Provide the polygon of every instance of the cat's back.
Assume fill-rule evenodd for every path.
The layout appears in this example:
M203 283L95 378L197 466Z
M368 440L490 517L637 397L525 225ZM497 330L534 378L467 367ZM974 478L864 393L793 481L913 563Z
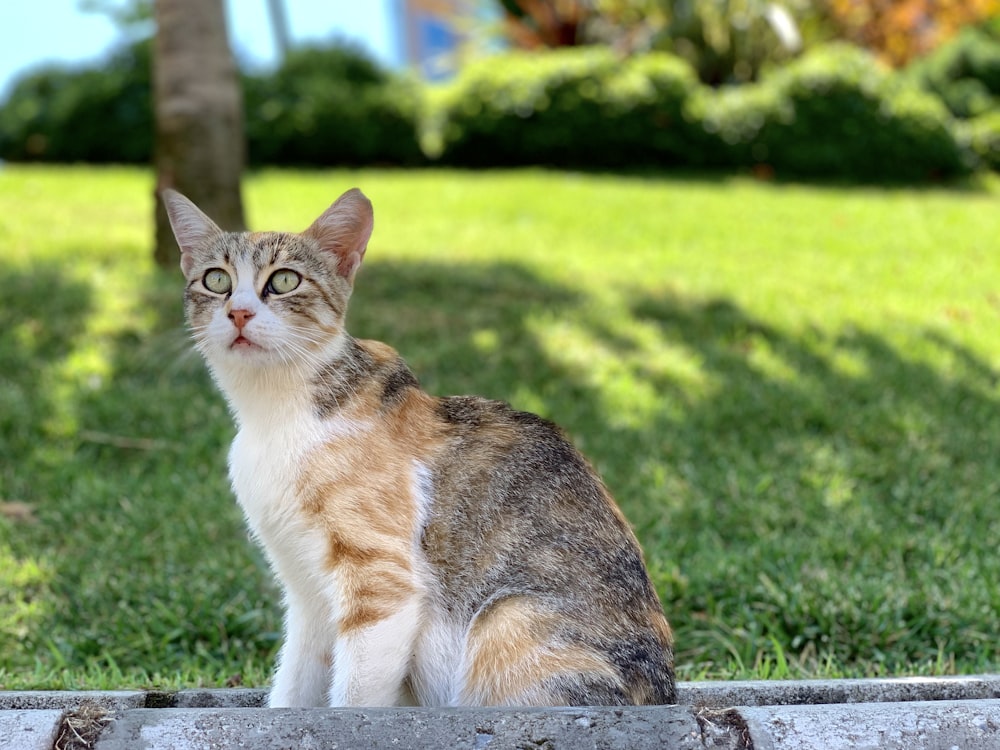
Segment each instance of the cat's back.
M582 662L594 659L616 675L602 684L568 680L559 688L566 703L672 703L674 698L670 631L647 573L640 548L630 527L594 470L554 424L535 415L513 409L505 403L474 397L448 397L433 400L434 416L445 438L432 467L433 505L422 539L423 550L436 572L438 590L456 616L475 628L489 628L490 619L533 622L528 638L562 644Z
M496 570L492 574L518 580L544 581L561 589L586 576L585 585L596 587L596 592L629 596L631 606L656 602L643 566L641 553L630 527L596 473L556 425L536 415L514 409L504 402L475 397L461 396L435 399L432 404L444 438L431 466L433 483L433 511L424 535L424 547L431 559L459 584L465 570L488 570L490 561L516 561L518 565Z

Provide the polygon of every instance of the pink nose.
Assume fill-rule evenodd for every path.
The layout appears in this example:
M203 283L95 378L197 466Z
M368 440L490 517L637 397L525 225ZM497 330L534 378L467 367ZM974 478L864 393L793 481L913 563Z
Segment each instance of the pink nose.
M233 321L234 325L241 330L250 319L254 317L254 313L252 311L243 309L234 309L229 314L229 319Z

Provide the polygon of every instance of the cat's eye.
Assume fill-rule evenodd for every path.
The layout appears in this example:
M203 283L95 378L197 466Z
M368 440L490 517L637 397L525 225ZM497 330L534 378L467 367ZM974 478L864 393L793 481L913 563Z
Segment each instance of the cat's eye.
M225 271L221 269L211 269L204 274L203 283L208 290L218 294L225 294L231 291L232 287L232 281L230 275Z
M294 271L285 269L276 271L269 279L267 286L268 291L277 294L284 294L292 291L299 286L301 279L300 275Z

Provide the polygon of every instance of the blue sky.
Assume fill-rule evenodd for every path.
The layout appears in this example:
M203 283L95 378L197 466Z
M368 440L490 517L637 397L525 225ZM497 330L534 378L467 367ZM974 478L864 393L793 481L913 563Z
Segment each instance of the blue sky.
M13 79L28 68L47 62L76 63L97 60L121 39L120 32L105 14L80 12L78 0L2 0L0 11L0 97L4 97ZM334 36L353 39L366 46L376 58L388 64L395 64L395 33L390 12L395 0L285 0L292 41L326 40ZM262 65L274 62L275 50L268 17L266 0L226 0L231 44L239 59Z

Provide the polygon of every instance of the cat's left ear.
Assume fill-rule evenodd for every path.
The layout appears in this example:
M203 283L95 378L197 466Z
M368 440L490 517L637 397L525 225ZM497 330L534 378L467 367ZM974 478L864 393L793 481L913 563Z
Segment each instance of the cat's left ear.
M167 188L161 191L160 195L164 203L172 229L181 251L181 267L186 275L194 262L193 252L205 246L209 241L222 232L215 223L187 198L175 190Z
M356 272L361 263L373 229L373 213L371 201L356 187L345 193L320 216L303 234L317 241L323 250L330 252L336 257L338 274L352 284Z

